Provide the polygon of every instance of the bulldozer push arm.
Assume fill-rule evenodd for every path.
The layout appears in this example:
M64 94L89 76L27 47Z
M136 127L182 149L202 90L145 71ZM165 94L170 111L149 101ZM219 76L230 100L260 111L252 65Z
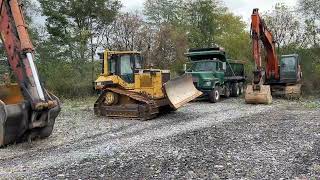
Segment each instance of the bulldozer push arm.
M60 111L60 106L58 98L48 92L42 87L34 61L34 49L28 34L22 11L22 5L16 0L0 0L0 9L1 13L0 26L1 38L6 52L9 65L16 77L18 85L12 85L8 84L4 86L0 87L0 147L1 146L31 138L41 137L48 137L51 133L55 119ZM8 94L1 93L7 91L12 93ZM13 93L12 89L16 90L17 94Z

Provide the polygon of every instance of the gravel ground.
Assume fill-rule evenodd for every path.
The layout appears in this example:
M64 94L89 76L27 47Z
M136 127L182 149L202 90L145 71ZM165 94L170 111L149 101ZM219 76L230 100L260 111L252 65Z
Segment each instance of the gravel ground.
M145 122L125 120L110 120L94 117L91 106L93 99L76 102L65 102L62 113L57 120L54 133L50 138L33 142L9 146L0 150L0 179L91 179L95 178L102 179L199 179L295 179L320 179L320 110L318 101L301 103L281 100L277 100L271 105L246 105L242 99L229 99L217 104L212 104L205 102L194 102L175 112L164 115L154 120Z

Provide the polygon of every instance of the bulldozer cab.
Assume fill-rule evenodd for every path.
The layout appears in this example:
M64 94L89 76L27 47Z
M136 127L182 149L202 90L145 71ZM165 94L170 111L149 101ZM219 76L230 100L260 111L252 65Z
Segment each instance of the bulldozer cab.
M120 77L127 83L132 84L135 80L134 75L136 70L142 69L142 58L139 52L129 51L125 52L107 51L104 53L103 64L103 74L110 75L116 75Z

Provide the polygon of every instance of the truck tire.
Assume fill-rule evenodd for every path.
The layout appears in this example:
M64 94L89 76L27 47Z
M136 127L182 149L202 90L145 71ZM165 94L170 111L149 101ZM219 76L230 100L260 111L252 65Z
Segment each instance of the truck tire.
M229 86L227 86L225 87L224 96L225 98L229 98L231 94Z
M241 96L244 92L244 86L242 82L240 83L239 84L240 94Z
M215 103L220 101L220 89L217 85L209 94L209 99L211 103Z
M240 89L238 83L234 83L230 86L232 86L231 91L231 96L236 97L238 97L240 94Z

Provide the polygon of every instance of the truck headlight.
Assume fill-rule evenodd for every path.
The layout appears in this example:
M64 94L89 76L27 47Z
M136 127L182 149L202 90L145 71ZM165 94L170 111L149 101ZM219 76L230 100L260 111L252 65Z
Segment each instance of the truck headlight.
M212 82L210 81L206 81L205 83L204 81L204 86L206 86L207 87L212 86Z
M96 85L98 86L102 86L102 82L97 82Z

